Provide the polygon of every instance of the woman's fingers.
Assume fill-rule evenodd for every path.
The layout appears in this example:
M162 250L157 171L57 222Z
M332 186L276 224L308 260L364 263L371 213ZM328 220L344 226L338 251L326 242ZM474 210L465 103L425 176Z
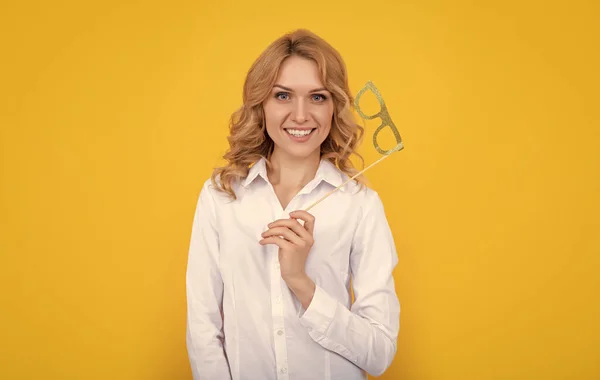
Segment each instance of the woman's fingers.
M299 219L304 221L304 228L308 231L311 236L313 236L315 220L315 217L311 214L303 210L298 210L291 213L290 212L290 217L294 219Z
M272 244L276 244L279 248L288 250L292 248L293 244L285 239L278 236L272 236L263 239L258 242L262 245Z
M288 241L297 245L302 244L302 237L298 236L296 232L285 226L279 227L274 227L262 233L261 236L264 238L273 237L277 237L281 236Z
M275 242L282 239L280 237L295 245L303 246L312 246L314 242L313 235L315 217L304 210L291 212L290 215L291 219L280 219L268 224L269 230L262 233L263 240L261 240L261 245L268 237L270 242L276 243ZM300 221L304 221L304 226L301 225Z
M288 228L293 231L296 235L305 240L309 240L312 236L297 220L293 219L280 219L268 225L269 228L284 227Z

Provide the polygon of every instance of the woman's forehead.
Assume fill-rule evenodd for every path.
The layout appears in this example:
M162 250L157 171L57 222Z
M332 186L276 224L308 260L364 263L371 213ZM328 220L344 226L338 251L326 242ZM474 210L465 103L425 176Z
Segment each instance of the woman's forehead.
M307 91L308 92L324 87L320 77L317 65L314 61L298 57L290 57L281 64L277 79L276 84L280 85L297 92Z

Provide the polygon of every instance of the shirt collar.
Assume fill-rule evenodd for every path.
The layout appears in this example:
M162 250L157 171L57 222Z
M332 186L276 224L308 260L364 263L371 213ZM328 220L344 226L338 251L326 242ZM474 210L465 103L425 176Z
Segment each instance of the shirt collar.
M264 180L268 182L267 172L266 167L266 162L264 158L261 158L251 167L245 179L242 183L243 186L247 188L256 178L259 174Z
M334 187L342 186L344 177L337 167L330 161L326 159L321 159L318 169L313 180L309 182L305 191L310 192L319 185L321 181L325 181ZM258 176L262 177L267 183L268 181L266 162L264 158L261 158L251 167L245 179L243 180L242 185L247 188ZM346 186L339 189L345 191Z

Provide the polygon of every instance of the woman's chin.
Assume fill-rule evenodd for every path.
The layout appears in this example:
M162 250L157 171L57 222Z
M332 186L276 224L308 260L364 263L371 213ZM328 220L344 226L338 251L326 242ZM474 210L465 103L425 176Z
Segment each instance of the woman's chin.
M313 155L320 155L320 146L314 146L314 144L301 146L287 144L283 146L275 146L275 150L274 152L275 156L286 157L297 159L305 159L310 157Z

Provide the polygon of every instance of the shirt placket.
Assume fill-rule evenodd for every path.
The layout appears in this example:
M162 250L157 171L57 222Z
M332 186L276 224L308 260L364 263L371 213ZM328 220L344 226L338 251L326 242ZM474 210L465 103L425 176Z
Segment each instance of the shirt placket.
M286 338L286 333L284 321L284 307L282 285L279 259L278 254L279 247L275 245L271 245L271 271L271 299L274 343L275 349L275 355L278 380L289 380L288 369L288 362ZM285 212L280 215L273 220L284 218ZM281 210L281 207L276 207L276 209Z
M286 333L284 321L285 310L284 309L283 286L286 286L281 277L280 266L278 254L279 247L273 244L271 248L271 299L272 313L273 329L277 375L277 380L289 380L288 368L288 360L286 338ZM296 207L299 198L301 194L296 195L291 201L286 209L283 210L273 190L273 198L275 203L273 209L278 211L279 215L275 215L273 220L289 218L289 213L292 206Z
M286 334L284 322L284 307L281 283L280 266L278 258L278 246L274 247L272 256L273 258L271 268L271 298L274 340L277 371L277 379L282 380L288 380L288 367L286 338Z

